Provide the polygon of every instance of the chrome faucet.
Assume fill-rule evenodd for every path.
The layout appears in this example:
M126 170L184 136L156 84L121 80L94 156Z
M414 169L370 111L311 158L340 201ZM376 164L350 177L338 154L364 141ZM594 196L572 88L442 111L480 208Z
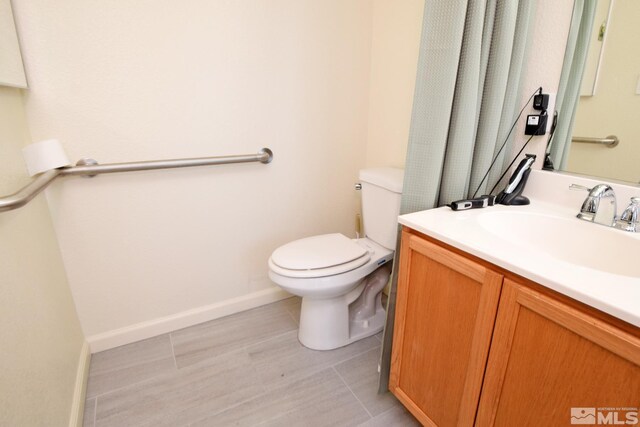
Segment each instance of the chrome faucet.
M625 231L636 232L640 232L640 197L632 197L631 202L620 217L620 218L615 221L614 227Z
M580 212L577 216L580 219L612 227L616 219L617 207L615 193L611 186L604 184L599 184L591 188L573 184L568 188L573 189L589 191L589 194L583 203Z

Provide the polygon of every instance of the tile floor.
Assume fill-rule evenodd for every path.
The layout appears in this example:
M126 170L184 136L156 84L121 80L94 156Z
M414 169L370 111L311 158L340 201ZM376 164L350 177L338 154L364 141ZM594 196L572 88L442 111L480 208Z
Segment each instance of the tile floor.
M377 366L381 343L380 336L374 336L332 351L311 351L297 342L297 322L301 302L297 297L92 355L83 426L91 427L114 426L351 426L415 426L419 425L391 394L377 395Z

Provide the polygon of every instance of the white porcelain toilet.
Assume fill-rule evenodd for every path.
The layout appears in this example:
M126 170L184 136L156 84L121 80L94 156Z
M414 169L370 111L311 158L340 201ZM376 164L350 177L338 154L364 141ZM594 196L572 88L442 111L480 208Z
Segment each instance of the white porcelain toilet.
M381 331L385 322L385 311L381 303L381 292L387 283L390 275L397 234L397 221L402 190L403 170L394 168L361 169L359 176L362 187L362 208L365 238L351 239L339 233L321 235L305 238L288 243L275 250L269 260L269 276L277 284L289 293L302 297L299 333L299 340L306 347L318 350L328 350L343 346Z

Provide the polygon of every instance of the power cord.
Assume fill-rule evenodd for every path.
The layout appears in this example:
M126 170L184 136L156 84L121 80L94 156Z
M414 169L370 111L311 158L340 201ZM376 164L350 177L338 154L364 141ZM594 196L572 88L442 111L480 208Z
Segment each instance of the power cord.
M510 164L506 168L502 175L499 178L494 186L488 194L492 194L495 189L502 180L511 167L515 162L534 136L536 136L538 130L546 124L541 122L531 136L527 140L525 143L514 157ZM543 111L543 115L547 115L546 111Z
M525 109L531 101L536 94L542 94L542 87L540 87L534 91L524 105L520 111L517 117L513 123L498 152L495 156L491 163L477 188L473 194L472 198L475 198L480 188L485 181L498 158L502 151L505 147L508 140L511 134L522 114ZM498 181L499 182L509 169L515 160L515 157L514 160L505 171L502 176ZM496 184L489 194L491 194L497 185L497 182ZM523 147L531 140L530 137Z

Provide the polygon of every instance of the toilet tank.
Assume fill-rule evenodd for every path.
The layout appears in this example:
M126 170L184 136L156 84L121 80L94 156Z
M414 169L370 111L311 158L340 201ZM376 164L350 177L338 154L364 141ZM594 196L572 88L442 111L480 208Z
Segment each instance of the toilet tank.
M372 168L361 170L359 176L362 187L362 212L365 236L388 249L395 250L398 225L397 217L399 213L404 173L404 169L392 168Z

